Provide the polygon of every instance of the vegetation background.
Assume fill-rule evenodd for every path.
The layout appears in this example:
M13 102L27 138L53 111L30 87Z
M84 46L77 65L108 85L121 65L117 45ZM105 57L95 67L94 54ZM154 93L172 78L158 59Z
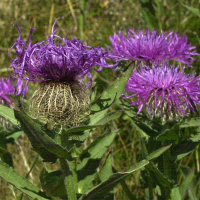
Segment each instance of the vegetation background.
M33 43L43 40L50 35L52 25L56 18L64 16L64 19L58 21L56 26L60 28L57 33L63 37L67 35L68 39L77 38L82 40L90 46L102 46L106 48L110 46L109 36L120 30L126 31L130 28L135 28L135 30L139 30L148 28L166 32L171 31L177 31L180 35L187 34L188 40L192 45L197 47L197 51L200 53L200 0L105 0L0 0L0 76L7 76L11 73L12 69L8 68L10 64L10 60L8 56L8 51L18 36L17 29L11 25L15 23L21 25L22 39L28 39L30 27L35 27L33 39ZM128 117L124 115L116 121L109 125L119 127L119 133L112 146L113 165L117 171L124 171L126 170L141 160L141 142L145 142L140 137ZM199 146L186 157L177 162L177 167L179 175L179 183L185 178L183 171L189 171L193 170L195 178L187 192L186 199L200 199L200 175ZM21 174L25 176L29 170L36 154L31 150L31 146L25 135L22 136L9 145L9 150L13 156L15 169ZM127 179L125 183L116 187L115 192L115 200L128 199L123 189L128 189L140 200L146 199L146 194L144 176L138 172ZM110 84L120 73L114 73L110 70L105 70L94 75L96 84L98 87L97 93L99 93ZM15 199L17 192L15 189L8 185L1 179L0 182L0 199L10 200ZM40 159L29 176L29 180L36 184L39 184L39 175L41 171L43 163ZM193 65L198 75L200 72L200 58L196 56L196 60ZM90 138L90 141L101 133L101 129L97 129ZM57 165L49 164L52 169L56 169ZM30 95L35 86L33 85L30 90ZM188 72L192 72L191 68Z

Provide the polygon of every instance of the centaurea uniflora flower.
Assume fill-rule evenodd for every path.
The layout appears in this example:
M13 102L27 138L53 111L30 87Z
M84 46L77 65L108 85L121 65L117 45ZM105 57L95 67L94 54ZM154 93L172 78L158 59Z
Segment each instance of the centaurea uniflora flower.
M162 117L163 121L170 120L176 120L180 119L184 116L188 116L189 111L196 112L197 108L197 104L200 104L200 94L199 85L200 77L193 75L189 74L185 74L183 70L180 70L179 66L169 66L165 63L160 66L154 66L153 68L148 66L143 66L138 70L134 70L131 76L126 85L125 90L126 91L123 96L123 98L127 99L131 98L133 101L130 106L138 106L138 113L143 111L152 119L155 117Z
M58 29L54 29L55 24L59 18L58 18L53 25L51 34L47 39L32 45L32 36L33 28L30 30L29 43L26 43L21 37L20 27L17 26L19 36L11 49L15 47L15 59L13 59L11 67L14 67L14 76L17 77L17 95L21 94L24 96L28 89L28 81L40 81L39 88L36 90L31 99L31 107L35 112L35 117L44 119L65 125L72 126L78 125L82 121L84 120L87 113L89 113L90 101L90 97L85 91L91 84L92 80L92 76L90 72L90 69L95 66L100 67L95 71L99 71L104 67L111 68L116 66L114 65L109 65L106 61L110 56L102 47L90 47L83 44L83 42L77 39L68 40L67 38L63 38L55 34ZM83 78L87 76L90 80L87 84L83 84ZM23 88L23 80L26 80L25 86Z
M155 63L172 60L180 62L191 67L191 62L195 60L192 56L200 54L196 53L195 46L191 46L191 44L188 44L188 39L186 35L180 37L177 32L170 31L169 33L165 33L161 32L159 35L158 31L154 30L151 32L147 29L146 31L142 30L136 31L133 29L129 29L126 37L122 30L110 37L112 50L109 52L112 54L118 56L117 60L135 60L144 61L148 63Z

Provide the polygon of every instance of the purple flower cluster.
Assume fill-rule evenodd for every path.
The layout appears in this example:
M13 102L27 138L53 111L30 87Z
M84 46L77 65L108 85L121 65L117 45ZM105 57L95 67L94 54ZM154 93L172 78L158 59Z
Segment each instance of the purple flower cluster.
M142 61L148 61L152 63L160 62L164 61L173 60L181 62L191 67L191 62L195 59L191 56L197 55L195 47L188 44L188 40L186 35L180 37L177 33L172 31L168 33L161 32L160 34L155 30L151 32L147 29L146 31L142 30L143 31L137 31L129 29L127 35L120 31L112 36L110 36L111 43L112 49L111 54L118 56L118 60L134 60L134 59Z
M8 105L8 106L11 105L11 101L8 95L13 95L15 92L15 88L14 88L10 79L10 77L6 80L3 78L0 79L0 99L1 103Z
M180 37L177 33L172 31L168 33L161 32L160 34L154 30L151 32L147 29L146 31L142 30L137 32L133 29L129 29L126 37L123 32L119 31L119 32L110 37L112 49L109 53L119 57L115 60L139 60L141 62L137 70L134 70L125 87L125 92L122 97L125 99L132 98L133 102L129 106L138 106L138 113L142 111L146 112L150 117L159 116L166 120L171 119L176 119L188 114L191 111L196 112L198 103L200 105L200 92L199 88L200 82L200 78L190 74L186 75L183 70L180 70L179 66L170 65L169 62L171 60L180 62L189 67L192 67L191 62L195 60L192 56L199 55L196 51L194 46L191 46L188 42L187 36Z
M135 98L135 101L130 104L131 106L136 105L138 108L138 113L142 111L143 108L147 109L153 116L168 117L164 115L166 115L168 110L172 111L171 113L175 112L183 115L187 115L189 111L195 112L197 109L197 104L200 104L200 95L199 84L200 78L190 74L186 75L183 70L178 67L170 66L170 67L165 64L161 66L156 66L153 68L143 66L139 71L134 70L131 76L126 85L125 89L126 93L124 93L123 98Z
M13 67L14 71L14 76L17 77L17 95L21 94L25 95L28 90L28 82L31 81L72 81L70 80L77 81L83 78L87 75L90 79L88 85L91 85L92 76L90 72L89 72L91 68L95 66L99 66L98 72L104 67L109 68L115 67L117 65L109 65L106 60L114 57L102 48L100 47L91 47L84 45L82 41L76 39L68 40L59 36L55 34L58 29L54 30L54 26L59 18L58 18L53 25L51 35L47 39L32 45L32 39L33 27L30 31L29 40L28 44L22 39L20 27L17 26L19 36L14 44L11 48L15 48L15 57L12 61L11 67ZM23 88L23 79L27 81Z

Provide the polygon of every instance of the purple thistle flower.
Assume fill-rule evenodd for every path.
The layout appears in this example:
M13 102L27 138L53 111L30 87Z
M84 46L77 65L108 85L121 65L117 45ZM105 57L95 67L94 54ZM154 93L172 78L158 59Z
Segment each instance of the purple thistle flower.
M89 83L87 84L88 88L91 85L92 77L91 73L89 72L91 68L95 66L99 66L98 72L104 67L109 68L115 67L117 65L109 65L106 61L106 59L110 59L114 57L108 54L102 47L91 47L84 45L82 41L76 39L68 40L59 36L55 34L58 29L55 30L54 27L56 23L59 18L58 18L53 25L51 35L47 39L32 45L32 34L34 29L31 27L29 38L29 42L27 43L23 40L22 40L20 27L16 25L18 30L19 36L14 44L10 50L13 48L15 49L15 59L12 59L12 63L10 67L13 67L14 71L14 76L17 77L17 95L21 94L25 95L28 90L28 81L68 81L66 82L74 81L78 81L82 80L87 75L90 79ZM23 79L27 81L23 88ZM59 40L60 42L56 41Z
M15 93L15 89L12 84L10 78L10 77L6 80L3 78L0 79L0 100L1 104L7 104L5 105L9 106L11 105L11 101L8 95L13 95Z
M200 77L195 77L197 76L189 74L185 75L183 70L181 71L177 65L177 67L171 66L167 66L167 64L162 64L162 66L154 66L153 68L145 66L141 67L138 71L134 70L132 74L126 85L125 89L126 93L122 94L124 99L132 98L136 101L134 101L129 105L132 106L137 105L139 114L142 110L146 111L148 115L152 118L155 116L161 117L166 120L171 119L177 119L183 116L187 116L189 111L196 112L197 108L197 104L200 104L200 94L199 85Z
M121 31L120 31L112 36L110 36L111 44L113 50L109 53L118 56L118 60L132 60L134 59L147 62L155 63L160 61L164 61L174 60L185 64L191 67L191 61L196 60L192 56L200 54L196 53L195 47L188 44L188 40L186 34L182 37L179 36L178 33L172 31L166 34L162 32L158 35L158 31L153 30L151 33L148 29L146 31L142 30L136 32L133 28L133 30L129 29L126 37Z

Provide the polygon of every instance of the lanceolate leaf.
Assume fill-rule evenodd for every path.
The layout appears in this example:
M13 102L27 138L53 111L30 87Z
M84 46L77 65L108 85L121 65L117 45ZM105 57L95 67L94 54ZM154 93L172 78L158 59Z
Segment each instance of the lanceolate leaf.
M12 124L17 125L18 123L14 115L14 111L12 109L2 105L0 105L0 115L2 116L11 122Z
M70 160L71 158L71 157L67 149L65 149L61 146L59 145L41 129L39 125L34 122L29 116L24 113L17 111L15 111L15 117L20 121L22 128L29 138L33 146L33 148L37 148L38 149L34 149L40 154L44 155L49 153L55 155L59 157L62 157Z
M84 195L78 200L88 200L99 199L103 199L104 195L105 197L107 193L111 191L114 187L128 176L133 173L137 170L140 169L150 163L146 160L143 160L133 167L126 172L118 173L113 174L109 179L100 184L90 191L85 195Z
M77 166L79 182L78 189L79 193L84 193L90 189L91 185L96 173L96 169L97 169L101 160L101 159L112 143L114 138L116 135L118 131L114 131L111 133L105 134L97 138L88 148L84 150L80 157L81 161L81 163Z
M200 143L198 142L193 142L190 140L185 140L183 141L178 144L174 146L173 147L171 151L171 158L173 162L174 162L178 160L179 160L187 155L196 148L196 146Z
M122 113L122 111L118 110L120 111L109 112L111 113L106 114L104 118L100 120L96 123L93 125L88 125L77 127L75 127L68 129L62 133L63 136L66 135L70 134L68 133L73 133L74 136L74 134L77 135L82 135L84 130L92 129L97 127L106 125L109 121L119 118Z
M170 193L171 200L182 200L181 195L179 189L179 187L175 187L171 189L171 195Z
M110 177L113 175L112 164L112 160L110 155L109 155L106 160L106 161L104 165L101 169L99 173L99 177L101 181L101 182L105 181Z
M40 175L40 180L43 190L50 196L59 197L65 199L67 198L66 191L64 183L64 178L62 174L62 171L60 170L53 171L48 173L44 167Z
M173 181L164 176L164 175L151 161L150 164L146 166L146 168L153 179L155 183L161 185L165 187L171 188L171 187L174 183Z
M156 168L149 164L149 161L156 158L166 151L166 150L170 148L170 145L163 147L153 152L147 156L147 159L145 159L138 163L138 164L131 168L126 172L120 172L116 173L111 176L106 180L84 195L78 200L85 200L102 199L105 195L106 197L107 193L111 191L114 187L128 176L133 173L137 170L140 169L145 166L154 171ZM163 174L158 174L160 175L159 177L163 179L164 178L164 184L166 184L166 186L170 186L171 184L171 182L167 180L161 175Z
M160 148L149 154L146 158L147 160L151 160L158 157L159 156L163 153L168 149L171 147L171 143L170 145L163 147Z
M188 187L190 184L193 178L194 178L195 172L193 169L191 172L190 170L190 172L186 177L182 183L179 187L179 189L182 199L184 199L185 194L188 188Z
M117 78L115 82L106 90L103 93L100 98L95 101L91 107L90 123L88 124L93 125L101 119L103 118L106 113L108 109L115 101L116 100L120 98L124 90L124 88L133 70L134 69L130 66L126 73L119 78Z
M200 124L200 117L194 117L196 118L192 118L188 120L186 120L182 123L180 124L180 128L184 128L191 127L199 126Z
M200 142L200 126L195 130L195 134L194 135L193 133L189 139L193 142Z
M46 200L50 198L46 197L45 197L44 193L42 193L38 187L34 185L25 178L21 176L21 175L14 171L14 169L0 160L0 176L4 179L9 183L11 184L22 192L26 194L32 198L34 199L41 200Z

